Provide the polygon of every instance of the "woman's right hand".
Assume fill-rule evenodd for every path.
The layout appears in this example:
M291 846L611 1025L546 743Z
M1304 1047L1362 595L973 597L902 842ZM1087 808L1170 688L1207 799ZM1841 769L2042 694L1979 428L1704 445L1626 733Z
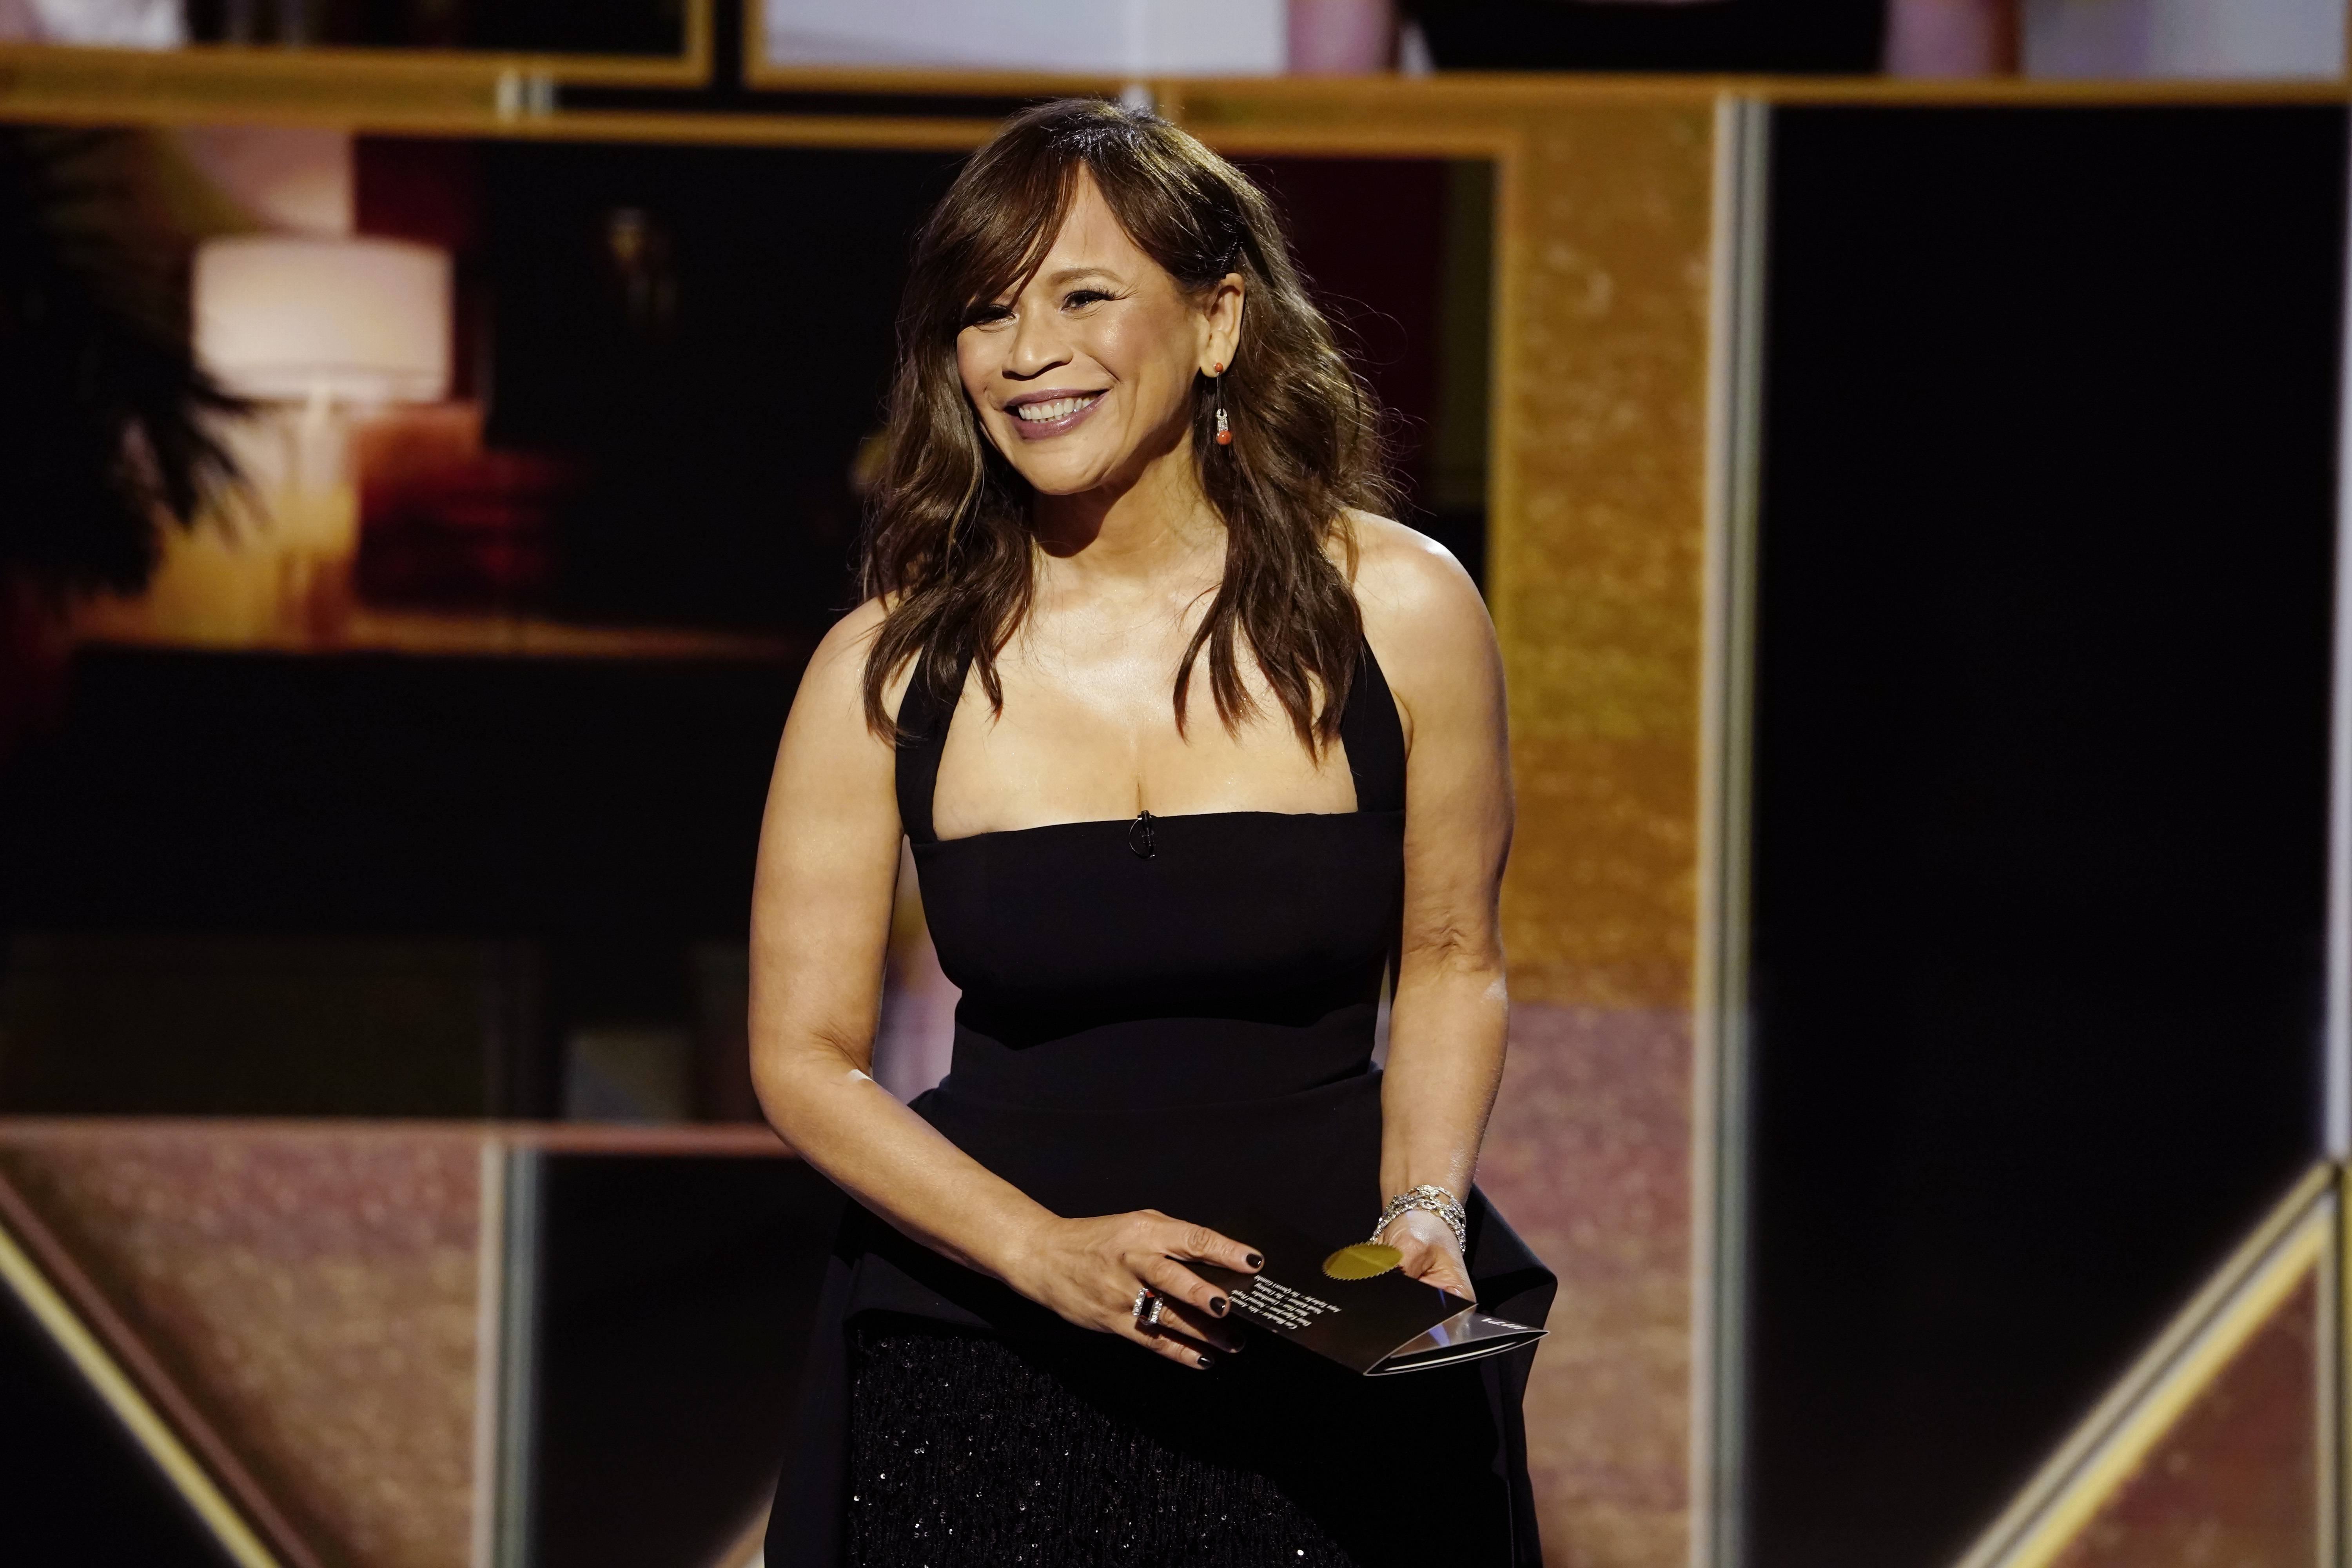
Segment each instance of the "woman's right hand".
M1031 1237L1005 1274L1007 1284L1080 1327L1121 1336L1189 1367L1206 1371L1218 1356L1240 1349L1241 1325L1230 1321L1227 1295L1182 1266L1185 1261L1202 1261L1244 1273L1255 1273L1263 1260L1249 1247L1207 1228L1150 1209L1082 1219L1050 1218ZM1143 1323L1133 1310L1138 1291L1149 1288L1166 1301L1158 1326Z

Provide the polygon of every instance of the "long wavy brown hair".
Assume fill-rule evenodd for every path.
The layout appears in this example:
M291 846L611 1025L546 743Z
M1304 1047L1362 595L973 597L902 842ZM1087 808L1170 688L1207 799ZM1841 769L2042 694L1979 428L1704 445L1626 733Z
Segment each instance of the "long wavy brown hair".
M1347 508L1387 510L1391 503L1379 408L1307 290L1271 203L1246 176L1196 139L1151 112L1090 99L1053 101L1021 112L970 160L918 235L898 323L898 365L890 398L887 455L873 492L862 563L863 591L886 605L865 669L866 715L879 735L897 733L883 700L888 681L909 662L938 700L951 706L959 670L973 666L994 709L1003 701L994 660L1030 608L1038 547L1030 526L1032 489L990 442L958 376L955 340L975 313L1031 276L1053 244L1086 172L1127 234L1186 290L1202 297L1230 272L1244 280L1241 338L1222 390L1233 442L1213 441L1217 384L1204 375L1194 383L1192 443L1196 480L1227 530L1223 578L1174 677L1173 703L1181 730L1191 678L1204 647L1215 710L1230 731L1254 711L1237 652L1244 642L1303 743L1317 752L1335 738L1361 646L1361 619L1349 584L1355 552L1341 518ZM1328 551L1337 532L1346 572Z

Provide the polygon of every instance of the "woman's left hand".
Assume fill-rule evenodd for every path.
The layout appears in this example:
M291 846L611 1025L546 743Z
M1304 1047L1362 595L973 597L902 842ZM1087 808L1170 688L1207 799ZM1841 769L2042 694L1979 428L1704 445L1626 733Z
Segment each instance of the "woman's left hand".
M1398 1249L1402 1255L1399 1271L1417 1280L1439 1287L1475 1302L1475 1297L1462 1254L1450 1227L1436 1215L1425 1209L1409 1209L1397 1215L1381 1230L1376 1239Z

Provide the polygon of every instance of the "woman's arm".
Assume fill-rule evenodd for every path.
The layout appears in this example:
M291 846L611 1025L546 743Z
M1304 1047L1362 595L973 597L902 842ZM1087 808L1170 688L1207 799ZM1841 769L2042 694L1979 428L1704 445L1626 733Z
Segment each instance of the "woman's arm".
M1361 556L1357 586L1368 633L1402 710L1409 742L1402 942L1393 991L1383 1096L1382 1190L1387 1196L1432 1184L1466 1200L1504 1062L1507 1005L1498 910L1499 886L1514 825L1500 653L1483 602L1465 573L1442 548L1397 524L1366 519L1358 524ZM1404 1251L1406 1271L1469 1296L1468 1276L1451 1231L1434 1214L1412 1209L1386 1226L1382 1237Z
M1231 1347L1220 1293L1170 1258L1192 1258L1246 1269L1246 1249L1223 1237L1150 1213L1069 1220L1055 1215L964 1153L869 1078L900 841L892 747L866 728L862 707L863 660L880 611L868 604L825 637L805 671L779 748L763 823L752 904L751 1034L753 1079L768 1119L792 1147L852 1196L910 1237L961 1264L998 1279L1081 1325L1119 1333L1187 1364L1202 1365L1201 1346ZM1188 1305L1179 1335L1148 1333L1135 1323L1129 1308L1139 1283Z

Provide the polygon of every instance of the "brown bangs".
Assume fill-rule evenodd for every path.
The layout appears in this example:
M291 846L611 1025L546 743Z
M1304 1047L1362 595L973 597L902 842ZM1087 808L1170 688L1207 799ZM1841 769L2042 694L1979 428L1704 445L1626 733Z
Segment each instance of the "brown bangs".
M1050 195L1042 205L1028 205L1025 220L1020 217L1021 205L1000 206L971 240L956 324L959 331L981 311L1024 287L1043 265L1075 199L1080 165L1073 162L1048 172L1054 174Z

